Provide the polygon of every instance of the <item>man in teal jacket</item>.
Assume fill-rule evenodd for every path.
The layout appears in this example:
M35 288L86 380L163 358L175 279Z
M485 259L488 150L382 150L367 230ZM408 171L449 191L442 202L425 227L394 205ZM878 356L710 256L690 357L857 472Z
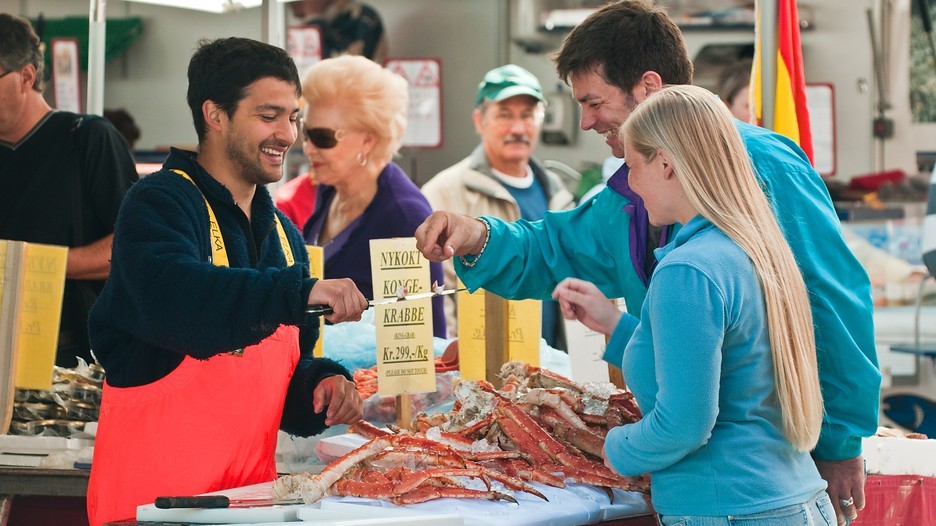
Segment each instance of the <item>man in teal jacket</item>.
M877 427L880 381L874 339L870 283L863 268L847 248L827 190L800 147L782 136L739 122L738 127L765 190L805 277L810 293L826 416L820 441L813 455L841 521L853 519L864 505L861 438L873 434ZM630 313L639 313L656 261L652 250L669 242L673 227L657 229L650 225L641 199L628 188L626 164L609 180L608 187L595 198L568 212L549 212L542 221L506 223L490 217L474 218L437 211L416 232L419 249L431 260L438 261L456 256L456 272L471 291L482 287L508 298L549 298L554 288L567 276L593 281L608 297L624 297ZM636 105L666 84L690 84L693 70L680 31L666 13L646 0L624 0L600 8L570 33L556 59L559 76L571 84L573 95L582 107L581 128L602 134L615 157L623 157L623 145L616 132ZM605 360L619 367L621 356L605 356Z

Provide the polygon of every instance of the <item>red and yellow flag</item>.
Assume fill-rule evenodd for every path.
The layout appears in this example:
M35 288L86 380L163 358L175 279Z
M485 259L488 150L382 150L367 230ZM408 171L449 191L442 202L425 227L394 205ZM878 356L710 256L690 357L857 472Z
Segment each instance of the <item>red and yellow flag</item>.
M777 39L776 86L774 106L774 131L790 138L799 144L812 162L814 162L812 137L808 110L806 102L804 65L800 37L798 12L795 0L763 0L777 2ZM751 81L753 104L758 124L763 124L763 96L761 86L761 72L762 68L761 55L762 10L759 2L756 24L757 41Z

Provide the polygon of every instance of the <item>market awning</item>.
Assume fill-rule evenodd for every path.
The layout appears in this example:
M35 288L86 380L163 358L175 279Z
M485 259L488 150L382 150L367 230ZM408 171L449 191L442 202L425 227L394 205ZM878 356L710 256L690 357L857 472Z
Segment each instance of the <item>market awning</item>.
M87 71L88 60L87 53L88 47L89 21L87 17L68 17L59 19L32 19L31 22L45 44L47 51L45 55L47 71L50 66L50 52L52 40L56 38L73 38L78 40L79 58L82 71ZM106 20L105 61L109 61L126 50L139 38L143 31L142 19L137 16L127 18L110 18Z

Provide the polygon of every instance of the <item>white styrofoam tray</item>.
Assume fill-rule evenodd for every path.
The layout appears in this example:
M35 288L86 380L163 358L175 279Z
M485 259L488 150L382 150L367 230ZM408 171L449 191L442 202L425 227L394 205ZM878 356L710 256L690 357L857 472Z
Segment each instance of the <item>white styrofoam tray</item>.
M466 518L466 525L504 526L506 519L511 526L534 526L543 525L558 526L591 523L650 513L650 507L642 494L613 489L613 501L604 490L586 485L572 484L564 489L533 483L534 487L549 498L549 503L532 495L520 492L509 492L517 499L519 504L468 499L443 499L410 505L405 508L436 513L452 512ZM362 436L351 433L324 438L316 444L315 453L322 461L327 463L363 445L367 440ZM353 497L326 497L322 502L338 499L345 501L392 506L388 503L371 499L360 499Z
M336 501L327 499L320 502L319 507L305 506L299 510L299 517L303 522L315 524L325 524L337 526L464 526L464 519L456 514L435 514L408 508L396 507L384 507L379 504L369 505Z
M196 508L158 509L153 503L137 507L136 519L141 522L145 521L179 523L210 524L247 524L293 522L298 521L298 512L302 504L272 506L238 507L215 509ZM233 500L272 499L272 482L259 484L210 493L205 495L225 495Z
M345 434L326 437L318 441L314 448L315 453L322 462L327 464L361 446L368 441L365 437L354 433Z
M588 524L649 513L649 507L640 494L615 490L613 505L605 491L591 486L572 484L563 489L532 483L534 487L548 498L548 502L529 494L518 492L511 492L517 503L468 499L442 499L411 505L401 508L384 501L351 497L326 497L320 501L321 509L327 509L334 504L354 504L393 509L402 509L408 512L423 512L437 515L452 514L463 518L465 526L564 526ZM304 508L300 513L300 517L305 517L307 512Z
M928 477L936 477L936 440L932 439L926 440L910 439L899 437L881 437L876 436L863 439L863 455L867 473L871 474L892 475L918 475Z
M78 450L95 445L94 441L90 439L69 438L46 436L0 435L0 453L35 454L49 454L57 451L72 450Z

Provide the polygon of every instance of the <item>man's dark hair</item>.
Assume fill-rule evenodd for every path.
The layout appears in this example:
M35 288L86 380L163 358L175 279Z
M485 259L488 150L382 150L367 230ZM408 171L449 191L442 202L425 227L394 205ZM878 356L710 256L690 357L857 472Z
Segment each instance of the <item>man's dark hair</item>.
M120 108L118 109L104 109L103 116L112 123L117 130L127 141L133 150L141 134L141 131L132 115L126 109Z
M660 75L664 84L691 84L693 68L680 30L662 7L657 6L646 0L623 0L608 4L593 13L571 31L560 50L553 56L559 77L568 83L572 75L592 71L602 76L606 82L628 92L635 86L646 71L654 71Z
M746 60L740 60L727 66L719 76L718 90L717 93L722 100L730 106L735 98L743 88L749 86L752 67L752 60L748 59Z
M247 96L246 88L259 79L272 77L295 85L297 100L301 92L300 82L297 69L293 60L283 49L251 39L233 37L214 40L201 39L188 67L188 85L187 99L200 144L206 132L206 125L202 111L204 101L211 100L230 116L234 114L240 101Z
M42 92L43 86L43 75L44 63L43 50L40 39L27 19L7 13L0 13L0 65L3 69L3 73L23 68L29 64L33 64L36 70L36 78L32 86L35 91Z

